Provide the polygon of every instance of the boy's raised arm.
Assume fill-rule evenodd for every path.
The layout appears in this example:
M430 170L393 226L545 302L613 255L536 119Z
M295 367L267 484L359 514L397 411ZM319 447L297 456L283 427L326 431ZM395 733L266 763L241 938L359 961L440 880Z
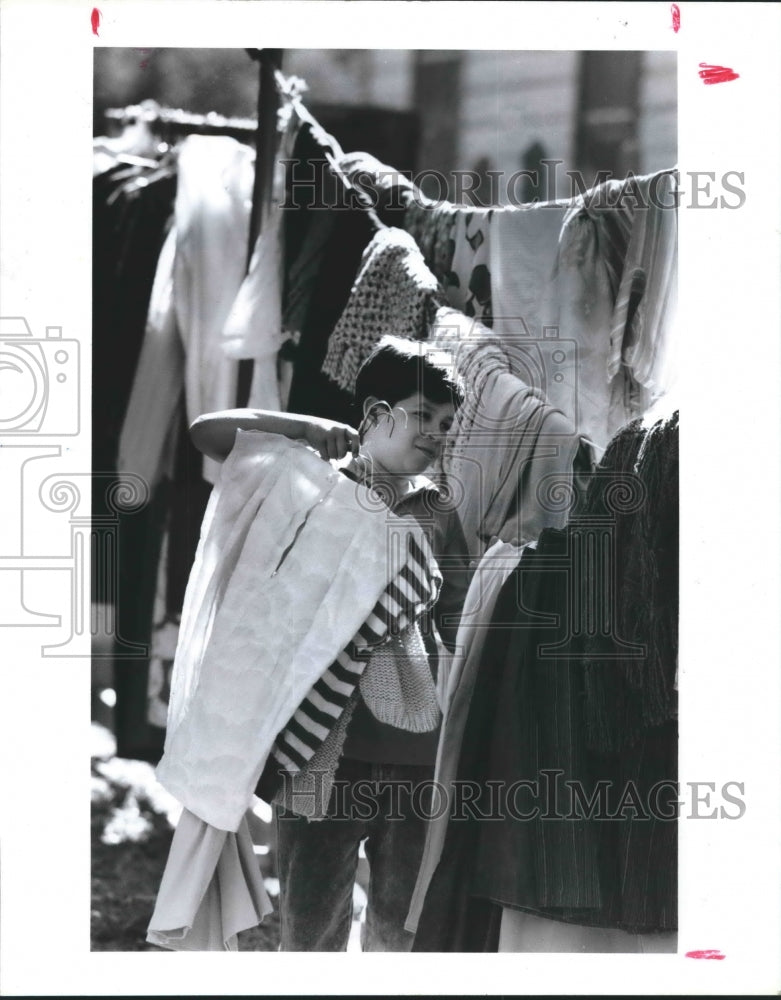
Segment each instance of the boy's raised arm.
M282 435L292 439L304 440L326 460L343 458L349 451L357 456L359 445L358 431L348 425L317 417L283 412L256 410L247 408L222 411L201 415L190 426L191 439L198 449L212 459L222 462L231 451L238 430L258 430Z

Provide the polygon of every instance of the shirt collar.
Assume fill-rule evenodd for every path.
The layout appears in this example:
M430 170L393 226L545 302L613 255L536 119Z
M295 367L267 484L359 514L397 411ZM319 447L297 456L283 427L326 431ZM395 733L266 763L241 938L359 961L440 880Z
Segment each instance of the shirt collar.
M427 476L420 474L409 479L410 487L407 491L392 498L386 495L386 491L380 487L378 490L387 502L391 498L393 502L389 506L394 507L405 503L411 499L427 491L432 491L438 494L442 491L439 486ZM357 476L353 470L344 467L339 470L350 479L363 485L368 485Z

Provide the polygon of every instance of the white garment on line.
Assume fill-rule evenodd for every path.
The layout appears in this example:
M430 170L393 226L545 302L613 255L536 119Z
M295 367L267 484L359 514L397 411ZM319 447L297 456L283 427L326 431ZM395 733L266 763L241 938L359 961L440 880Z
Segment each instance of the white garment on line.
M557 289L557 262L561 229L567 205L552 203L537 203L494 213L491 230L490 259L493 311L493 329L501 338L502 345L510 360L513 372L527 384L542 391L551 405L557 408L581 430L589 417L578 410L579 355L574 338L578 331L560 331Z
M254 150L228 137L196 136L185 138L179 153L176 207L177 244L174 271L174 297L177 325L185 350L185 395L187 418L190 423L201 414L234 407L236 403L238 363L226 357L222 340L222 330L245 275L254 170ZM204 478L214 483L218 472L218 464L204 458Z
M280 390L277 355L288 336L282 325L282 304L284 249L283 205L286 197L286 162L292 158L295 139L301 122L297 114L288 114L284 130L277 138L278 146L275 158L272 185L268 207L261 220L261 227L253 251L248 272L242 283L221 334L225 357L254 360L252 382L248 402L251 407L276 410L284 408Z
M141 476L152 491L167 472L170 447L176 435L176 419L184 376L184 350L177 330L174 306L173 272L176 249L176 230L171 228L161 249L151 294L144 337L119 440L117 467L120 478L126 473Z
M158 262L145 335L123 427L118 465L121 472L143 474L151 488L161 478L164 449L172 434L183 384L188 423L203 413L235 407L239 364L225 355L221 332L245 275L253 178L254 151L229 137L191 136L184 140L179 151L174 226L165 243ZM214 483L220 465L205 457L204 478Z
M673 331L677 302L677 212L674 208L677 182L673 172L638 179L638 188L648 207L636 210L622 275L613 312L611 334L612 351L608 371L609 378L619 373L623 364L638 398L630 400L630 405L640 414L665 393L672 379ZM631 312L633 296L638 298L635 310Z
M608 378L608 364L611 351L610 332L612 322L613 304L607 268L600 254L595 221L583 212L574 212L567 219L562 230L555 292L559 308L558 321L560 339L576 340L578 358L577 397L579 431L603 450L617 431L634 416L627 404L624 373Z

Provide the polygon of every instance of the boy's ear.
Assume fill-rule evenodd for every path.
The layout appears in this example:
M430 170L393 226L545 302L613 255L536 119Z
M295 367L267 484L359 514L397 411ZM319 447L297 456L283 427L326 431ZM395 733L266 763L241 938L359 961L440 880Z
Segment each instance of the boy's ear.
M364 400L362 410L364 419L367 418L371 409L375 404L379 402L378 397L374 396L367 396Z

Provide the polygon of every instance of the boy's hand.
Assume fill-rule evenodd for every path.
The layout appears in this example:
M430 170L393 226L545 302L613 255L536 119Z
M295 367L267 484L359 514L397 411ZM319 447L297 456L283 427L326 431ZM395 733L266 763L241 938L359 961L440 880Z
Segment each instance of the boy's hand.
M326 460L339 460L351 452L354 457L358 456L360 442L358 431L351 426L323 418L310 417L306 419L303 437L309 445L319 451L322 458Z

